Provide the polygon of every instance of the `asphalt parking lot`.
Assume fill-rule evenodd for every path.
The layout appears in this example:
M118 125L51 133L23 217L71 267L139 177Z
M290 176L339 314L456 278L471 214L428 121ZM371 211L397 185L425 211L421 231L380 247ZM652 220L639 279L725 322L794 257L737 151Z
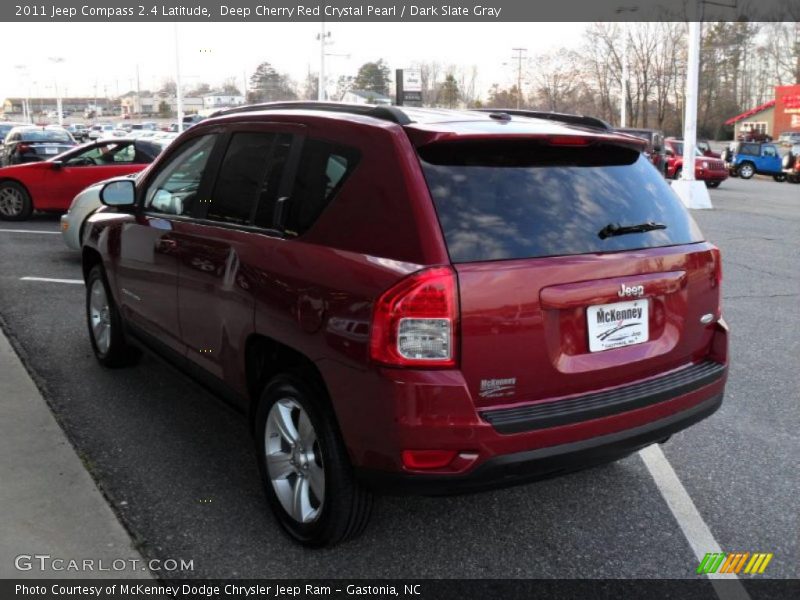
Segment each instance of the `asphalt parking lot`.
M637 454L615 464L512 489L449 498L381 498L364 537L331 550L311 551L299 547L282 534L265 505L245 420L167 364L147 354L136 367L112 371L101 368L93 358L85 325L82 284L21 279L25 277L80 280L80 257L63 247L56 216L40 216L26 223L0 223L0 322L89 470L146 558L193 559L195 571L174 573L169 577L242 577L687 578L694 578L698 562L693 548L641 457ZM711 418L673 437L662 450L722 551L775 553L764 577L799 578L800 436L800 311L800 186L758 177L748 181L729 179L711 193L716 210L694 213L708 239L722 248L724 269L724 315L732 330L731 370L724 406Z

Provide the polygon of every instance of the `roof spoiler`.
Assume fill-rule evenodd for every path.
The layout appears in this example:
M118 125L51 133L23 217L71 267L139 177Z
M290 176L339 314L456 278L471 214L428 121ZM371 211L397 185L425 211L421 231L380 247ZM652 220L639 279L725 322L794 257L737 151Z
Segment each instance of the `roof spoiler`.
M516 116L541 119L559 122L567 124L609 131L611 129L611 125L601 119L589 116L574 114L522 109L482 109L470 109L476 112L510 115L508 117Z

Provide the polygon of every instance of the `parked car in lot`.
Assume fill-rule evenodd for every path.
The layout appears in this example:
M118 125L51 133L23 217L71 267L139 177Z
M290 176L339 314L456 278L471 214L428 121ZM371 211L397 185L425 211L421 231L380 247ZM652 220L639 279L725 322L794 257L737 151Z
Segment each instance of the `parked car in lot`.
M702 155L711 158L721 158L720 154L713 151L710 144L708 140L697 140L696 145L697 149L701 152Z
M8 167L0 169L0 219L17 221L28 219L34 210L57 212L65 212L77 193L95 182L142 170L157 156L163 146L155 144L141 143L126 139L105 140L84 145L41 162Z
M800 183L800 142L791 147L782 160L782 170L787 180L791 183Z
M82 124L77 123L73 123L66 126L65 125L65 129L70 132L74 139L79 142L83 141L88 140L88 135L90 130L89 126Z
M663 132L654 129L640 128L618 128L613 131L637 137L646 141L646 145L644 151L646 155L655 167L666 177L666 156Z
M61 153L75 146L76 142L66 130L56 127L26 125L13 128L7 134L0 153L0 163L2 167L40 161Z
M744 131L739 133L737 137L737 141L746 142L773 142L773 137L765 132L759 131Z
M369 518L372 490L443 494L502 486L614 460L658 441L712 414L721 404L727 371L727 330L720 309L721 256L642 152L644 142L585 121L559 122L506 114L314 103L281 103L230 109L183 132L139 179L106 182L99 194L107 209L89 218L82 251L88 332L95 355L104 366L123 366L132 359L131 344L155 348L240 408L250 421L265 493L280 524L297 541L312 546L331 545L360 533Z
M788 131L780 134L778 139L778 143L785 146L792 146L800 143L800 131Z
M106 137L110 136L111 132L115 130L116 126L110 123L103 124L99 124L93 125L87 135L88 139L93 141Z
M13 129L17 127L23 127L28 124L7 121L9 122L2 121L4 122L0 122L0 149L3 144L8 133Z
M695 179L704 181L708 188L718 188L722 181L728 178L728 172L722 159L706 157L697 146L695 164ZM665 141L666 163L666 177L674 179L680 178L683 170L683 157L684 149L683 140L668 137Z
M61 225L62 239L67 247L76 251L80 251L88 217L104 207L98 195L106 181L102 181L93 184L79 192L71 202L66 213L61 216ZM134 144L147 154L154 157L161 152L170 144L168 140L153 140L151 141L138 141ZM143 169L126 176L135 179L140 176L143 170L148 165L143 165Z
M756 174L770 175L777 181L782 181L786 178L782 171L781 158L776 145L772 143L748 142L733 142L723 153L723 159L730 175L734 177L738 176L744 179L750 179Z

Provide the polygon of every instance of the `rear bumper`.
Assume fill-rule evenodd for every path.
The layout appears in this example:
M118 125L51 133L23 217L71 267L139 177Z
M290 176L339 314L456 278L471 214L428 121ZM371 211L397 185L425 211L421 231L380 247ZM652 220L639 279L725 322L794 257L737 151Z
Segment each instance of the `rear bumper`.
M391 472L363 469L356 470L358 478L370 488L387 493L421 495L442 495L472 492L509 486L554 476L613 461L654 443L664 440L673 434L702 420L714 413L722 403L723 393L719 392L689 409L650 423L618 432L570 443L494 457L489 459L467 474L450 475Z

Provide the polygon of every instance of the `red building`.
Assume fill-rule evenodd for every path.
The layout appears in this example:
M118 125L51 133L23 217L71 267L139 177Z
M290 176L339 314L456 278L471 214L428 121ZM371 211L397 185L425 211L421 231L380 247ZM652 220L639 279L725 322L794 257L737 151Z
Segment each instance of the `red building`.
M751 109L727 120L726 124L735 126L734 139L738 138L742 134L751 132L765 133L777 139L783 132L800 132L800 84L775 87L775 98L757 107Z

